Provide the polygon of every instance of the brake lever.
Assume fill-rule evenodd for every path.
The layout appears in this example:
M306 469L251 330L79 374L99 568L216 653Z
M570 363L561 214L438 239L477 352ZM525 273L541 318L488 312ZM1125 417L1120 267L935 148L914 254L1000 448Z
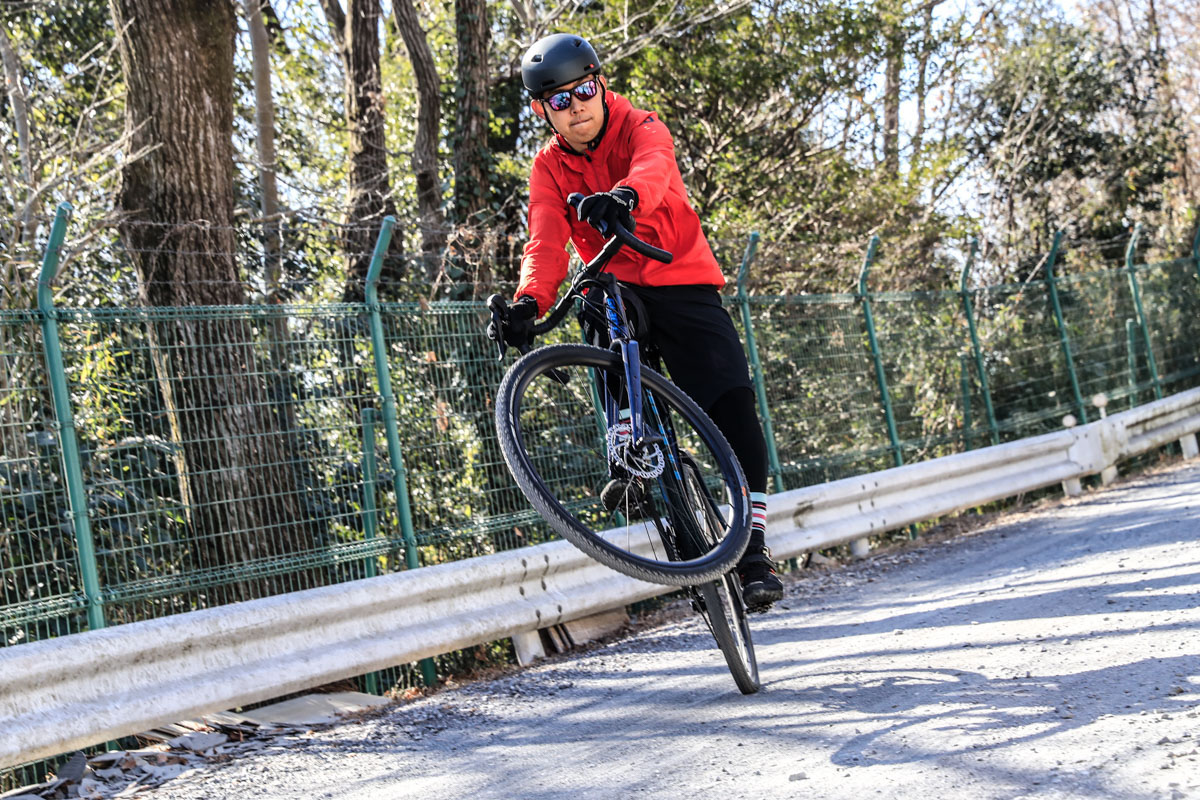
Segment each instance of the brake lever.
M497 340L494 340L498 349L498 361L503 361L508 346L504 340L503 326L507 319L507 304L499 293L491 295L488 299L487 304L490 311L493 325L499 335Z
M503 323L508 320L508 304L500 294L493 294L488 299L487 304L492 316L493 323L501 338L496 342L498 349L498 360L503 362L508 346L503 337ZM552 368L546 373L549 377L564 386L568 384L569 376L564 372L556 368ZM514 346L522 356L526 354L532 349L528 343Z
M579 206L585 198L583 194L576 192L568 195L567 200L568 205L578 212ZM598 231L602 237L607 237L610 235L608 223L603 220L599 220L593 225L594 229ZM631 224L627 231L631 234L635 233L636 225L636 221L631 218Z

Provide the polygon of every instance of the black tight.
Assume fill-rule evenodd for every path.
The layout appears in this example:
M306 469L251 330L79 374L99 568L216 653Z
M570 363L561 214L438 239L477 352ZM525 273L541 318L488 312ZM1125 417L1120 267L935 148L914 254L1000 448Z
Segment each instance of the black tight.
M706 411L727 439L745 474L749 491L766 493L768 468L766 443L758 417L754 393L749 387L738 387L729 390L718 398Z

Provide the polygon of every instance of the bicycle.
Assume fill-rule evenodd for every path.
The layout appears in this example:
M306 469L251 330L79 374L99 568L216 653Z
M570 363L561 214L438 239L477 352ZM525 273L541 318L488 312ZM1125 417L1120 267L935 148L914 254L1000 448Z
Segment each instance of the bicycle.
M644 361L616 278L603 269L624 245L652 259L669 262L673 256L640 240L618 223L599 254L575 274L568 290L533 328L534 335L543 335L559 325L577 301L586 302L588 291L600 291L610 348L580 343L518 348L523 355L508 369L497 391L495 418L500 447L510 472L533 507L564 538L596 560L628 576L650 582L684 587L713 635L742 694L754 693L761 685L739 577L732 571L748 544L750 528L749 492L742 470L725 438L695 401ZM617 499L605 501L597 487L614 478L628 486ZM503 323L508 304L497 294L487 302L497 328ZM584 197L573 193L567 201L575 207ZM507 345L499 341L499 358L503 359Z

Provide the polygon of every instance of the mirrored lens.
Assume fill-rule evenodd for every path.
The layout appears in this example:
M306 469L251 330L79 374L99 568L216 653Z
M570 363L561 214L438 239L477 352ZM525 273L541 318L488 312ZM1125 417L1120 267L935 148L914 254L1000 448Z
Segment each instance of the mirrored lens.
M556 111L562 111L569 108L572 94L584 101L590 100L598 94L597 82L593 79L585 82L571 89L558 92L549 96L546 101L551 108Z
M556 111L561 111L565 110L570 106L571 100L571 91L563 91L554 94L547 98L547 102L552 109Z

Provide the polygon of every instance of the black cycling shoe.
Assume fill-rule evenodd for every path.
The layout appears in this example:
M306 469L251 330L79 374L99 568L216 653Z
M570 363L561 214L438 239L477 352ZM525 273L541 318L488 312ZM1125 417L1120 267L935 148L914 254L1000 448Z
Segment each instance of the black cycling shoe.
M739 562L737 570L742 583L743 600L750 612L761 612L769 610L772 605L783 597L783 585L775 570L775 563L771 560L769 548L763 547L747 550Z

